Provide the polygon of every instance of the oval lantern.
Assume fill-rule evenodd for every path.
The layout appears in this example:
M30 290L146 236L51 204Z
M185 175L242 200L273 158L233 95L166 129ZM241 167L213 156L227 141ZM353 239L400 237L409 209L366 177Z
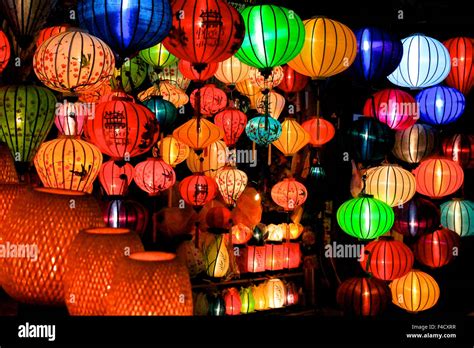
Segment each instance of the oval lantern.
M254 85L262 91L266 90L270 90L278 86L281 82L283 78L283 70L281 66L276 66L271 69L269 76L264 76L257 68L251 67L249 74L249 78L252 84Z
M187 159L190 153L189 147L183 143L182 143L177 140L171 135L170 135L159 141L159 148L161 157L165 162L173 167L181 163Z
M4 32L0 29L0 73L7 67L10 57L10 44L8 39Z
M207 64L205 68L199 71L193 66L191 62L181 59L178 63L178 68L185 78L194 81L204 81L210 79L215 73L217 71L218 65L217 63L211 63Z
M451 58L451 70L445 80L446 84L457 89L466 96L468 94L474 83L474 68L473 64L474 60L474 39L467 37L456 37L446 41L443 43L448 50Z
M277 120L285 108L285 98L281 95L271 90L268 94L262 94L257 97L256 101L257 105L256 108L257 112L261 114L265 114L268 107L268 114Z
M397 158L410 164L418 163L433 152L435 145L435 134L433 130L429 125L420 124L416 124L404 130L395 132L395 143L392 152Z
M367 82L380 80L393 72L398 67L403 55L403 45L401 41L396 35L374 27L364 27L354 32L357 42L358 47L357 51L357 55L352 66L352 71L357 78Z
M166 100L161 96L153 96L146 101L142 103L154 114L162 132L168 132L171 130L177 119L177 108L170 102Z
M138 56L133 57L124 61L120 68L116 68L113 75L111 79L111 85L113 89L118 89L123 88L124 92L130 93L134 90L141 86L147 77L148 67L146 63Z
M228 147L234 147L236 144L239 138L245 129L245 125L247 124L247 116L243 112L232 106L231 106L215 115L214 119L214 123L223 130L224 134L223 139L225 143Z
M165 0L132 1L124 0L120 0L111 2L100 0L79 0L77 6L79 20L81 27L86 28L92 34L102 39L116 52L123 58L127 58L141 50L155 45L163 40L169 32L171 28L172 13L169 1Z
M455 121L463 114L465 107L465 98L463 94L454 88L442 86L437 86L425 89L416 95L415 99L419 107L420 118L423 122L434 125L443 125L451 123Z
M114 72L115 64L115 60L113 52L102 40L84 32L77 31L67 31L52 37L43 43L36 51L33 58L33 67L36 75L41 82L51 89L61 92L84 92L96 89L108 81Z
M199 90L200 100L200 113L205 116L210 116L215 114L223 110L227 105L227 97L224 91L216 87L212 84L208 84L201 88L193 91L190 96L190 102L195 110L197 106L196 100L196 96Z
M306 201L308 193L305 186L297 181L293 178L286 178L281 181L273 186L271 190L271 194L272 200L286 211L290 211L301 205Z
M418 104L415 103L415 99L408 93L401 90L393 89L384 89L372 95L366 102L363 109L363 115L375 117L381 122L387 125L394 130L404 130L414 125L419 116Z
M179 191L182 197L186 203L192 206L197 207L201 207L212 200L215 196L217 192L217 187L214 179L201 174L194 174L191 176L189 176L182 180L179 185Z
M382 237L367 244L364 248L363 254L360 255L361 259L360 264L363 270L367 272L377 279L388 281L401 277L411 270L414 262L414 256L410 248L403 243L390 237L384 238Z
M64 100L63 103L56 105L55 120L54 119L55 124L58 129L60 134L68 136L80 136L82 133L86 122L88 117L92 116L94 105L92 104L85 105L78 102L74 103Z
M201 292L197 294L193 292L193 301L194 303L193 308L194 312L194 316L205 316L209 314L209 305L208 296L204 293Z
M397 306L409 312L414 313L430 309L437 303L440 295L440 289L435 279L428 274L417 270L412 270L404 276L393 281L389 284L392 295L392 302Z
M474 135L456 134L455 135L448 137L443 140L442 147L442 151L444 155L460 165L463 169L470 168L474 167Z
M265 282L264 288L266 303L268 307L273 309L277 308L281 308L285 305L286 297L286 288L284 283L279 279L270 279Z
M193 118L174 130L173 137L195 150L201 150L213 143L221 139L224 135L224 131L213 123L204 119L199 119L196 117Z
M242 303L240 296L240 294L237 288L230 288L225 291L224 298L224 299L226 306L226 314L229 315L237 315L241 313Z
M195 173L202 172L203 174L212 178L216 177L218 171L226 165L227 155L229 151L223 141L219 140L207 146L199 156L195 151L190 151L189 155L186 161L187 165L191 172Z
M103 212L104 223L109 227L116 228L126 228L136 232L136 233L142 237L148 225L149 214L148 213L148 209L138 202L130 200L122 200L118 199L109 201Z
M293 68L288 65L283 65L283 78L281 82L277 87L284 92L289 94L293 94L301 91L305 88L309 81L309 77L296 72Z
M366 182L366 192L374 196L374 198L378 199L393 207L402 205L410 200L415 195L416 191L415 177L412 173L395 164L383 164L382 166L371 168L366 172L367 179Z
M348 68L353 62L357 53L357 42L354 34L349 27L337 21L322 17L315 17L304 21L305 32L304 45L300 53L292 60L288 62L288 65L298 72L313 79L324 79L342 72Z
M217 173L215 179L220 193L225 203L229 205L234 206L238 199L245 189L247 185L248 178L245 172L241 171L234 167L228 167L221 168Z
M138 163L135 167L135 171L134 180L138 187L152 196L158 195L159 193L168 189L175 184L176 178L175 172L171 166L161 159L156 158L149 158L142 162Z
M159 43L155 45L142 50L139 53L140 58L153 67L156 72L178 61L178 58L173 55L166 49L162 43Z
M257 116L248 121L245 130L247 135L249 139L255 143L260 146L266 146L277 140L281 136L282 128L280 122L268 115L267 116L261 115L262 116Z
M357 277L348 279L341 283L337 289L336 298L338 305L343 308L345 313L360 316L374 316L379 314L385 310L389 297L389 292L387 286L381 281L373 278L363 277L359 278Z
M328 142L334 137L335 133L335 129L332 123L320 117L316 116L311 118L308 120L302 123L302 127L307 131L311 138L310 137L309 143L316 147L320 147Z
M300 150L307 145L311 138L310 134L293 118L286 118L281 125L282 129L282 133L280 137L275 141L272 144L282 152L286 156L293 156Z
M243 286L240 290L240 296L242 305L241 308L241 312L242 314L246 314L251 313L255 311L255 301L252 290L250 287L244 288Z
M422 34L416 34L402 39L403 49L403 55L399 65L394 72L387 76L388 80L395 85L414 89L418 89L433 86L443 81L449 73L451 68L451 63L449 53L442 43L437 40Z
M394 207L395 216L395 220L393 228L398 232L409 237L415 237L423 235L430 232L439 227L440 221L440 211L437 206L430 201L421 197L417 196L402 206Z
M394 214L393 210L390 206L383 202L374 198L370 195L362 195L347 201L341 205L337 211L337 221L342 230L353 237L363 240L367 240L374 239L384 234L390 230L394 222Z
M455 193L460 188L464 181L464 173L462 168L455 162L446 158L440 157L434 157L422 161L418 167L413 172L416 179L416 191L431 198L436 199Z
M441 204L441 225L455 232L461 236L461 237L472 236L474 235L474 202L469 200L457 199L452 200Z
M269 71L276 66L282 65L291 60L299 54L303 46L305 29L302 21L296 13L280 6L266 4L246 7L241 13L245 24L245 38L240 49L235 55L241 61L250 66Z
M223 61L218 63L217 69L214 75L217 79L227 85L231 85L232 86L248 78L249 76L250 67L242 62L234 56L231 57Z
M226 235L209 234L205 240L203 250L204 260L206 268L206 272L208 276L216 278L220 278L224 277L229 269L230 261L226 243Z
M424 265L433 268L438 268L446 265L452 261L459 250L460 242L460 238L458 234L448 229L441 229L424 235L420 237L414 245L414 253L417 260Z

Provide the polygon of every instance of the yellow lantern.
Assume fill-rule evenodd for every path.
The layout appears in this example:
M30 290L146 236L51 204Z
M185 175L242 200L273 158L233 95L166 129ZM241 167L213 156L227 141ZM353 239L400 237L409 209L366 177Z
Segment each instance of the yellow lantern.
M299 238L299 237L302 233L304 229L304 227L299 223L289 223L287 227L286 232L285 239L289 239L294 240Z
M223 138L224 132L221 128L203 118L199 119L194 117L173 131L173 135L177 140L187 145L195 150L201 150L213 143Z
M385 164L381 166L369 169L366 174L367 175L366 186L366 192L374 196L374 198L378 199L386 203L392 207L400 206L407 202L413 197L416 192L416 184L414 175L396 164Z
M266 303L269 308L281 308L285 305L286 293L286 288L283 282L279 279L269 279L265 284L265 295Z
M163 81L158 84L160 85L155 85L142 92L138 94L138 99L143 102L149 99L154 96L162 96L164 100L171 102L176 108L183 106L189 102L189 98L183 90L166 81Z
M220 278L224 277L229 269L230 259L226 243L226 236L220 235L208 234L204 243L203 253L205 266L206 266L206 272L210 277Z
M299 73L314 79L323 79L340 73L348 68L354 62L357 52L357 42L354 33L345 25L339 22L323 17L316 17L303 21L305 28L305 38L304 45L300 53L292 60L287 64L292 68Z
M271 90L267 95L262 94L257 98L257 102L256 110L261 114L266 114L266 107L265 103L268 102L268 112L273 118L278 119L284 109L285 105L285 98L281 95Z
M282 82L284 75L283 69L281 66L277 66L272 69L270 74L266 78L256 67L250 67L249 78L252 84L257 87L261 90L270 90L278 86Z
M165 162L173 167L181 163L187 159L190 153L189 147L185 144L175 139L172 135L168 135L159 142L159 148L161 157Z
M295 155L298 151L308 144L311 138L310 134L293 118L286 118L282 124L282 131L281 135L277 140L272 143L277 148L286 156L291 156Z
M248 178L245 172L241 171L234 167L225 167L218 171L215 179L219 190L226 204L230 205L234 205L245 189L247 185Z
M226 160L228 151L229 151L226 145L223 140L219 140L214 142L208 146L204 149L201 155L196 154L194 151L191 151L186 161L187 165L191 172L195 173L199 172L203 172L205 175L213 178L216 177L217 171L222 168L226 165ZM203 160L201 163L201 157Z
M249 74L250 68L249 66L243 63L234 56L231 57L219 63L216 73L214 75L217 79L227 85L233 85L244 80L248 78Z
M250 79L246 79L242 81L241 81L235 85L237 90L242 94L248 97L250 101L250 108L252 109L256 109L257 105L257 100L262 94L259 88L252 84L251 80Z
M255 302L255 310L264 310L268 309L268 307L265 296L265 290L264 286L266 284L262 283L258 286L253 286L252 288L252 292Z

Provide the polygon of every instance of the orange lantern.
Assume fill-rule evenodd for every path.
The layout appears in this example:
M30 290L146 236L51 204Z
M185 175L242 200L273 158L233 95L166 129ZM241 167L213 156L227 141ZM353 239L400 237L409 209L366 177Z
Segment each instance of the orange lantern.
M105 314L105 300L110 289L118 261L129 253L141 252L145 250L138 235L128 229L104 227L100 228L85 229L79 233L72 243L65 262L64 287L66 303L70 315L96 316Z
M8 64L10 56L10 44L7 37L4 32L0 29L0 73L5 69Z
M39 80L48 87L59 92L82 92L99 88L102 84L107 82L114 73L115 64L115 60L113 52L102 40L84 32L75 30L77 31L67 31L54 36L41 44L36 51L33 60L33 68Z
M244 80L248 78L249 74L250 68L249 66L243 63L234 56L233 56L223 61L218 63L217 71L216 71L214 76L220 81L227 85L233 85Z
M449 159L441 157L433 157L422 161L418 167L413 171L416 181L416 191L419 193L430 197L436 199L455 193L461 186L464 180L464 172L460 165Z
M284 267L284 246L280 243L268 242L265 246L265 270L270 271L282 270Z
M281 95L271 90L268 94L260 94L257 99L256 103L257 103L256 109L258 113L264 114L266 113L267 105L268 103L268 114L274 118L278 119L284 109L285 105L285 98Z
M298 268L301 262L302 253L301 252L299 243L294 243L288 242L283 244L283 268L287 269L291 269Z
M226 307L226 314L229 315L236 315L240 314L242 304L239 291L235 288L230 288L225 291L224 299Z
M304 229L304 227L299 223L290 223L287 225L286 234L284 237L285 239L289 239L293 240L298 239L301 234L303 233Z
M319 147L325 144L330 141L334 137L335 133L335 129L331 122L328 121L319 117L314 117L302 123L302 127L310 134L311 138L309 142L314 146Z
M240 222L239 224L232 226L231 230L232 238L232 244L234 245L238 245L247 243L252 237L253 233L252 229L241 223Z
M189 147L185 144L179 141L171 135L166 136L166 137L159 141L159 146L160 154L162 158L165 162L173 167L180 163L181 163L187 159L190 153Z
M139 252L131 254L129 258L122 258L117 267L106 301L106 315L131 316L189 316L193 314L192 293L190 280L187 268L177 260L174 254L159 252Z
M272 187L271 194L272 199L275 203L281 207L283 207L285 211L289 211L294 209L298 206L302 205L306 200L308 194L306 189L304 185L300 183L293 178L285 178L284 180L276 184Z
M195 110L197 106L196 101L196 96L199 91L200 99L200 113L205 116L210 116L215 114L223 110L227 105L227 97L224 91L216 87L212 84L208 84L203 87L195 90L191 93L190 100L191 104Z
M252 84L261 90L270 90L279 85L282 81L284 76L283 69L281 66L277 66L272 68L269 76L264 76L260 71L260 70L254 67L251 67L249 73L249 78Z
M112 196L122 196L126 194L134 176L134 169L131 164L126 162L122 164L116 163L112 160L110 160L102 164L99 174L99 180L107 195Z
M226 165L226 162L228 150L225 143L221 140L217 140L205 148L201 154L199 155L192 151L190 152L188 157L186 161L187 165L191 172L195 173L197 172L201 172L208 176L213 178L217 176L218 171Z
M250 102L250 108L252 109L256 109L257 105L257 100L262 94L258 87L257 87L253 84L252 83L250 79L245 79L235 84L236 88L240 93L249 98Z
M224 136L224 133L221 128L220 128L211 122L204 119L198 119L197 117L193 117L193 118L174 130L173 135L177 140L187 145L191 148L195 150L201 150L220 139Z
M286 289L284 284L281 280L277 279L270 279L265 282L265 287L264 285L266 303L269 308L280 308L285 305L286 295Z
M282 132L280 137L275 141L272 144L282 152L286 156L293 156L300 150L307 145L311 138L310 134L293 118L286 118L281 125L282 127Z
M138 163L135 167L135 173L134 180L138 187L149 194L151 196L157 196L159 193L168 189L175 184L176 176L172 167L161 159L152 157L145 160L145 161Z
M225 203L229 205L235 205L238 199L245 189L247 185L248 178L245 172L241 171L234 167L228 166L219 170L216 175L215 179L219 190Z
M262 283L258 286L253 286L252 288L252 292L255 302L255 310L264 310L269 308L266 298L265 293L265 283Z
M242 112L233 106L231 106L215 115L214 119L214 123L224 131L223 139L225 143L229 148L235 146L239 138L245 129L247 121L247 116Z
M189 102L189 98L183 90L177 87L166 81L162 81L159 85L155 85L142 92L138 93L138 99L143 102L146 101L152 97L161 96L164 100L168 101L173 104L176 108L180 108L180 107L185 105Z
M215 73L217 71L218 65L217 63L211 63L207 64L205 68L200 71L196 70L194 66L188 61L181 59L178 63L178 68L184 77L193 81L204 81L212 77Z
M213 179L201 174L194 174L191 176L187 177L181 181L179 185L179 189L181 196L187 204L191 205L195 207L201 207L212 200L215 196L217 192L217 187L215 182Z

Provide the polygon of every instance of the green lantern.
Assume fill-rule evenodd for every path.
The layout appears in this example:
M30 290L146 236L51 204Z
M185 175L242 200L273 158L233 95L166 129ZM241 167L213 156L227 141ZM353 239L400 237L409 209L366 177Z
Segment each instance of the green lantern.
M283 65L297 56L300 52L304 44L305 30L304 25L299 16L292 11L280 6L270 5L257 5L245 8L241 13L246 27L245 37L241 47L235 54L239 60L248 65L261 69L268 70L276 66Z
M359 239L368 240L374 239L384 234L390 230L394 222L394 213L392 208L384 202L374 198L372 195L362 194L358 197L347 201L340 206L337 212L337 221L342 230L348 234Z
M242 304L241 309L241 313L248 314L246 313L251 313L255 311L255 300L253 296L252 290L249 286L248 288L241 288L240 293L241 302Z
M120 69L115 69L114 76L111 80L111 84L114 89L119 87L118 84L117 79L120 78L123 89L128 93L140 86L145 80L147 76L147 64L138 56L133 57L135 58L128 59L123 63Z
M139 52L139 56L148 64L152 66L155 70L159 70L176 62L177 62L178 58L173 55L166 49L162 43L159 44L143 50Z
M46 88L32 85L13 85L11 86L5 86L0 88L0 130L1 136L9 147L15 161L20 162L30 162L33 158L37 150L46 137L50 130L54 121L55 111L57 101L53 93Z

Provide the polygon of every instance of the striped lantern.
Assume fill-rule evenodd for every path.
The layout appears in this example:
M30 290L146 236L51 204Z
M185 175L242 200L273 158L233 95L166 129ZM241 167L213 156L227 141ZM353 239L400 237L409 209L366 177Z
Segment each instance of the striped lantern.
M430 232L439 227L440 221L440 211L436 205L430 201L419 196L415 196L414 198L402 206L398 206L394 208L395 215L394 230L408 237L415 237L423 235Z
M451 262L457 254L460 246L460 238L458 234L448 229L440 229L422 236L418 239L413 248L416 259L422 264L432 268L439 268Z
M354 277L346 280L339 285L336 295L336 299L339 306L343 309L346 314L351 314L359 316L374 316L379 314L385 310L389 297L389 292L387 286L381 281L377 279L365 277Z
M334 137L335 133L335 128L332 123L318 116L312 118L302 123L302 127L306 130L311 137L309 143L314 146L319 147L325 144L330 141Z
M189 98L185 92L168 81L160 81L159 85L155 85L143 91L138 94L138 99L143 102L145 102L153 97L161 97L165 100L170 102L177 108L185 105L189 102Z
M272 144L282 152L286 156L293 156L300 150L307 145L311 138L310 134L293 118L286 118L281 125L282 127L282 133L280 137L275 141Z
M174 138L195 150L201 150L224 137L224 131L213 123L202 118L193 117L193 118L174 130L173 135Z
M173 55L166 49L162 43L159 43L155 45L144 49L139 52L140 58L150 65L156 70L162 69L178 61L178 58Z
M201 207L212 200L216 195L218 189L215 180L202 174L197 173L183 179L180 183L178 188L181 196L186 203L194 207Z
M279 279L274 278L267 280L264 284L264 289L266 304L269 308L281 308L285 305L286 299L286 288L284 282Z
M257 100L262 94L260 90L254 85L252 84L250 79L248 78L246 79L241 81L237 83L236 84L235 86L238 92L239 92L243 95L249 98L250 102L250 108L252 109L256 109L257 105Z
M167 132L171 131L177 119L177 108L171 102L166 100L161 96L153 96L147 100L143 103L154 115L160 127L161 132Z
M127 162L123 163L117 163L112 160L110 160L102 164L98 177L101 184L107 195L112 196L122 196L127 194L128 188L133 180L134 174L134 168L131 164Z
M146 192L151 196L157 196L159 193L168 189L175 184L176 178L175 172L171 166L161 159L152 157L145 160L145 161L138 163L135 167L134 181L140 189Z
M277 205L281 207L286 211L292 211L297 207L301 205L306 201L308 194L305 186L301 183L297 181L293 178L286 178L274 185L271 190L271 195L272 199Z
M425 89L418 94L417 94L415 98L419 108L420 117L423 122L434 125L443 125L451 123L455 121L463 114L465 107L465 98L463 94L454 88L442 86L437 86Z
M268 111L269 115L276 119L278 119L284 109L285 105L285 98L281 95L271 90L267 95L263 94L259 95L256 101L257 105L256 109L259 114L265 114L268 104Z
M11 50L10 44L8 38L2 30L0 30L0 73L7 67L10 57L10 48Z
M281 82L283 78L283 70L281 66L276 66L271 69L269 76L264 76L257 68L253 67L250 68L249 76L250 82L261 90L261 91L266 90L270 90L278 86Z
M441 204L441 224L445 227L455 232L461 236L461 237L472 236L474 235L474 202L469 200L457 199L452 200Z
M160 84L164 82L170 83L173 87L176 87L184 91L186 90L191 82L191 80L183 76L179 68L179 61L176 61L168 66L161 69L157 74L155 70L149 69L149 78L152 83Z
M62 24L60 25L48 27L45 28L40 30L36 39L36 47L38 47L44 42L50 38L61 33L66 31L70 28L70 24Z
M448 40L443 43L448 50L451 58L451 70L446 79L446 84L457 89L466 96L474 84L474 39L467 37L456 37Z
M118 199L109 201L103 212L104 223L109 227L116 228L126 228L136 232L138 235L142 236L147 228L149 216L148 209L141 204L135 201Z
M123 88L124 92L130 93L134 90L141 86L147 77L148 65L138 56L133 57L133 58L125 60L120 67L115 69L112 77L110 82L113 89L118 89Z
M233 106L231 106L215 115L214 119L214 123L223 130L224 134L223 139L225 143L228 147L234 147L236 144L239 138L245 129L245 126L247 122L247 117L244 113Z
M448 137L443 140L442 147L442 151L445 156L451 159L465 169L474 167L474 135L457 134L453 134L455 135Z
M158 144L161 157L165 162L173 167L181 163L187 159L190 153L189 147L183 143L177 140L171 135L164 137Z
M216 177L218 171L226 165L227 160L227 156L229 151L225 143L221 140L217 140L205 148L199 156L195 151L190 151L188 158L186 159L186 163L190 171L194 173L201 172L205 175L212 178Z
M404 130L398 131L395 134L395 142L392 153L398 158L403 161L414 164L419 162L428 156L433 152L435 145L435 134L433 130L429 125L420 124L416 124Z
M215 181L216 179L217 186L225 203L234 207L238 199L246 188L248 179L247 175L242 171L234 167L227 166L219 170L216 174Z
M217 79L227 85L231 85L232 86L248 78L249 76L250 67L242 62L234 56L233 56L223 61L218 63L218 68L214 75Z

